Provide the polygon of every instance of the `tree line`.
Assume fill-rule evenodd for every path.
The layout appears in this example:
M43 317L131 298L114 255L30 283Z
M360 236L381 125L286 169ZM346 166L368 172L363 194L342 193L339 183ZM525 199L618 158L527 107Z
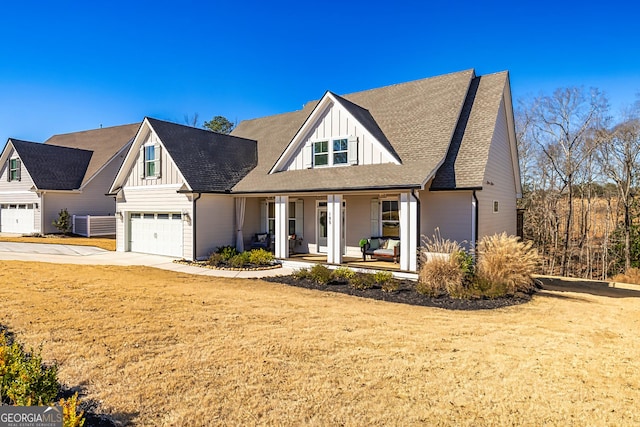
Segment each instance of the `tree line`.
M533 242L543 259L542 272L546 274L602 279L640 266L639 182L640 176L640 100L613 118L606 95L596 89L574 88L561 88L548 95L542 95L519 103L515 116L523 192L519 207L524 210L524 238Z

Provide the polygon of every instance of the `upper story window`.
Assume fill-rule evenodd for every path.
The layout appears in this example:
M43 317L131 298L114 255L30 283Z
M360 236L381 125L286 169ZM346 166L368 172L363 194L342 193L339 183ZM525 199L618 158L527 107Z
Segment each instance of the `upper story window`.
M8 177L7 175L8 181L20 181L20 160L17 158L13 159L9 159Z
M357 164L356 139L352 144L351 150L354 151L350 157L350 146L348 138L338 138L334 139L324 140L313 142L312 146L313 154L313 167L324 166L329 166L353 164Z
M160 177L160 147L157 145L149 145L144 147L144 177Z

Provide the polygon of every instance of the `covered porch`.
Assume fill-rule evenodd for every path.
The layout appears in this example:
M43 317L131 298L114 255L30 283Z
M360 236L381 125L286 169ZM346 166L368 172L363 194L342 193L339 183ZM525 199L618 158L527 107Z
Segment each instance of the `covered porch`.
M387 192L371 191L352 192L347 194L293 194L268 196L237 197L236 208L244 206L243 216L238 214L236 224L242 224L237 231L237 244L242 241L242 249L250 249L256 234L267 233L270 237L272 249L276 258L283 261L317 263L332 265L347 265L351 267L402 272L416 272L420 234L419 222L419 198L416 190ZM367 256L367 261L363 262L360 241L373 237L382 237L395 240L399 248L399 257L393 261L374 260Z

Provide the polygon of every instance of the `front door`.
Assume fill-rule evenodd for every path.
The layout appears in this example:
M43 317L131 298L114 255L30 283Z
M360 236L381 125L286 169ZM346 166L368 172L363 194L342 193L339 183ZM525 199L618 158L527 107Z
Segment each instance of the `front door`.
M328 248L327 245L328 225L327 210L327 202L318 202L317 209L317 224L316 228L317 236L317 253L327 253ZM346 208L345 203L343 200L342 213L341 242L343 250L343 254L346 253L346 246L345 242L346 230L345 223L346 215Z

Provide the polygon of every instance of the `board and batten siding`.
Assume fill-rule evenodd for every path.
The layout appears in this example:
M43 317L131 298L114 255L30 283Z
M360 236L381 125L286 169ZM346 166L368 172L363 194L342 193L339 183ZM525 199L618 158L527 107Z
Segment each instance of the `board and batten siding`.
M420 221L421 229L421 235L432 238L437 228L442 238L456 241L467 248L472 238L472 220L473 216L472 195L472 191L430 191L424 190L419 193L420 197L421 215Z
M180 173L177 167L167 154L167 150L161 145L160 140L154 132L150 132L144 140L143 144L159 144L161 149L160 158L160 175L157 177L151 177L145 178L143 175L143 168L140 166L142 162L142 146L136 150L136 155L127 180L125 186L150 186L154 185L179 184L183 183Z
M504 101L502 101L499 110L490 147L488 160L485 172L482 190L477 192L478 204L478 240L484 236L505 232L509 235L516 235L517 210L516 205L517 198L514 171L512 160L511 146L509 142L507 122ZM493 212L494 201L498 202L499 209L497 213Z
M81 193L63 193L53 192L44 194L44 226L45 232L53 232L57 231L51 222L58 218L59 211L66 208L70 215L78 215L111 216L115 214L116 205L114 196L105 196L109 191L112 181L119 167L121 159L114 158L83 188Z
M20 181L7 181L9 171L6 162L0 166L0 204L10 203L21 204L25 204L38 203L38 208L34 210L34 232L41 232L41 213L42 205L40 197L36 192L30 190L34 185L33 180L22 162L20 162ZM8 159L17 158L15 151L12 147L8 157Z
M206 258L219 247L229 245L235 246L237 225L235 223L235 201L234 197L224 195L202 194L200 198L196 201L196 208L197 212L196 217L198 232L196 243L197 248L196 253L196 258L201 259Z
M305 169L305 164L309 164L311 159L306 159L303 157L311 154L310 150L305 150L304 147L313 142L319 140L327 140L331 143L330 139L340 137L355 136L358 140L358 164L376 164L392 162L387 153L382 151L371 134L354 120L347 111L338 105L332 104L324 113L317 122L312 131L307 134L298 148L295 155L283 168L283 170L298 170Z

